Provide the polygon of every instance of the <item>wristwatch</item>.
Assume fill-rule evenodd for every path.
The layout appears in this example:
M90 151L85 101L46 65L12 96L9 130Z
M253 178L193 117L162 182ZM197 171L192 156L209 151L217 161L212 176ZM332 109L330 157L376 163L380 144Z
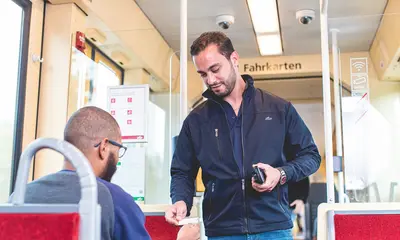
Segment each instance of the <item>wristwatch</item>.
M280 178L279 183L280 185L284 185L286 183L287 177L285 172L282 168L278 167L277 169L279 170L280 174Z

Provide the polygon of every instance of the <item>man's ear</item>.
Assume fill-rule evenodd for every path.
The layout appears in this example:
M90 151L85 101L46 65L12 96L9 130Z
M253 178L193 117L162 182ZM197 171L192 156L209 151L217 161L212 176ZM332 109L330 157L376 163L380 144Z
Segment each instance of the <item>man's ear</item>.
M109 149L108 151L108 145L109 143L107 138L106 138L102 140L98 148L98 151L100 159L103 160L107 159L109 152L108 154Z
M233 66L238 67L239 63L239 54L235 51L233 52L232 53L230 57L231 63L232 61Z

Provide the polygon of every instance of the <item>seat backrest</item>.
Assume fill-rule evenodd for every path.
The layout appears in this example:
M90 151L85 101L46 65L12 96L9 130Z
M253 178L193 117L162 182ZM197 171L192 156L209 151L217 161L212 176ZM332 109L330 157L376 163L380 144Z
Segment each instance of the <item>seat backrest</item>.
M30 239L41 240L79 240L79 232L80 218L79 213L0 213L0 239L15 240L26 240Z
M3 221L0 220L0 234L8 236L2 239L10 239L9 234L28 233L23 239L61 239L57 237L44 238L46 236L52 236L62 229L67 238L65 239L76 239L77 232L79 240L96 240L100 239L100 207L98 204L98 199L97 182L91 167L85 156L75 147L71 144L65 141L54 139L46 138L42 139L38 139L29 144L21 156L18 168L14 193L10 200L10 204L0 205L0 211ZM75 168L80 181L81 191L81 198L79 204L64 204L60 205L52 204L47 205L39 204L25 204L25 191L32 159L36 152L45 148L49 148L58 152L64 156ZM43 223L38 229L36 224L43 221L54 228L43 227ZM59 219L69 221L68 228L64 228L64 223ZM18 233L11 233L11 229L15 229ZM8 224L10 221L16 223L13 225ZM41 231L41 235L36 233ZM39 238L33 236L38 236Z
M335 240L371 239L390 240L395 240L400 239L400 214L335 214L334 218Z

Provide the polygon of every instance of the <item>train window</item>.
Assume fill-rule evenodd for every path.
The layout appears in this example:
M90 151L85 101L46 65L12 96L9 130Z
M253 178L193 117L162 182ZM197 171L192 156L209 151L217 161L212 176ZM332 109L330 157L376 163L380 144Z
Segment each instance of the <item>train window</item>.
M122 84L123 78L123 71L112 61L105 56L105 55L95 48L94 49L94 60L97 64L97 81L92 82L94 87L92 101L93 105L97 106L106 110L107 106L107 90L108 86L113 86Z
M107 109L107 94L108 86L113 86L120 85L120 81L118 77L116 75L114 71L101 61L99 61L97 67L97 81L94 82L94 90L92 94L92 105L105 109Z
M96 48L94 48L94 61L97 63L101 63L104 65L102 66L107 66L111 72L112 72L116 79L118 79L118 80L121 84L123 80L123 71L118 65L108 58L101 52Z
M6 202L12 188L17 169L18 160L21 152L21 150L25 88L28 44L31 4L29 0L2 0L0 3L0 29L7 35L3 35L0 39L0 45L3 46L2 55L0 59L0 65L2 81L2 86L0 89L0 110L1 108L0 120L0 202Z
M107 92L108 86L123 85L123 77L124 73L123 69L110 59L94 45L87 40L86 48L84 52L81 52L73 47L69 93L68 115L70 116L73 112L82 107L90 105L99 107L105 109L107 108Z

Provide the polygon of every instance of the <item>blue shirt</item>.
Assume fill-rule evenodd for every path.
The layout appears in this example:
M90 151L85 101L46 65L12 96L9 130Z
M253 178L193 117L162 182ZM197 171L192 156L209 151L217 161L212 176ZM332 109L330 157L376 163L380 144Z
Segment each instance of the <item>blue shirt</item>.
M134 201L133 197L127 193L119 186L109 182L103 180L98 178L98 181L104 184L109 190L113 200L114 208L115 219L114 232L114 239L128 239L147 240L151 239L145 227L145 217L142 211L138 205Z
M242 107L239 108L239 111L237 116L234 110L230 104L224 101L222 101L222 105L224 109L227 118L228 126L230 130L230 134L233 150L236 163L237 163L242 176L244 175L243 172L243 158L242 137Z
M244 141L242 144L242 127L243 115L242 111L244 107L248 106L250 98L248 93L247 95L247 87L243 94L243 99L237 115L232 107L229 103L225 101L221 101L222 106L225 112L228 124L230 130L230 134L234 155L235 160L239 168L242 177L244 177L243 162L244 161L243 157L244 155L243 151L243 147ZM243 107L243 103L245 104Z

